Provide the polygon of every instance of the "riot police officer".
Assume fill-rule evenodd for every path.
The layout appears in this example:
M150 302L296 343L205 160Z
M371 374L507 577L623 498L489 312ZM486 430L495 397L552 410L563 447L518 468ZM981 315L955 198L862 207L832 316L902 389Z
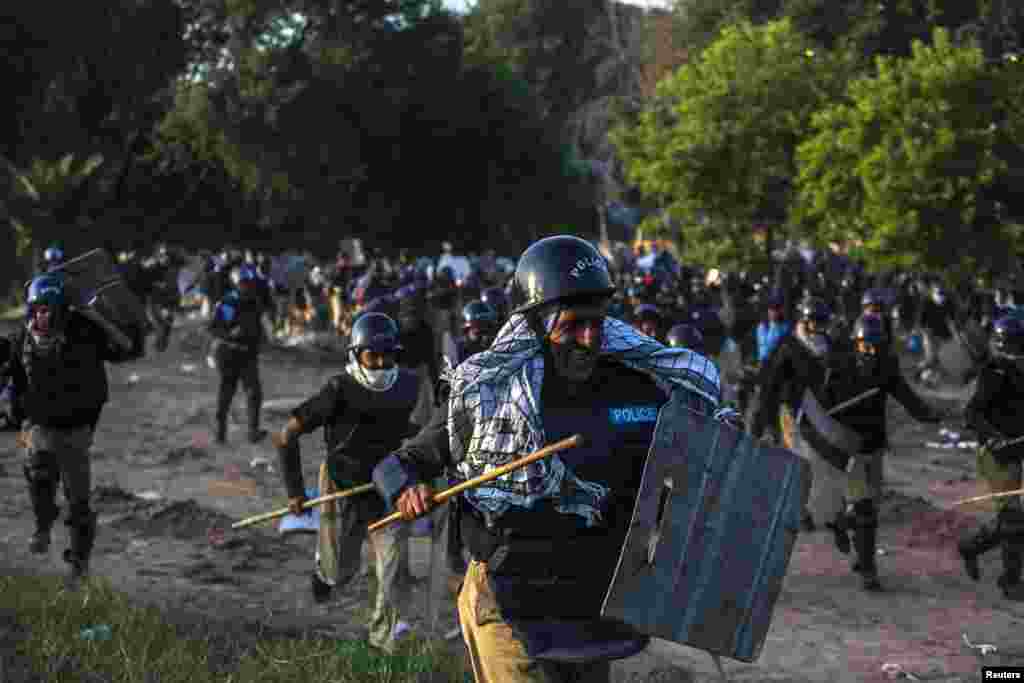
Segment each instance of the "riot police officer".
M32 553L43 554L49 549L52 526L59 514L56 498L57 487L61 484L68 507L66 522L71 540L63 558L70 565L72 579L86 577L97 528L96 516L90 505L91 475L89 450L102 409L109 397L105 362L120 362L138 357L143 345L142 330L132 331L132 349L124 349L113 342L101 325L73 308L67 298L62 274L51 273L35 277L28 287L26 326L14 339L7 366L26 417L20 441L27 451L27 463L24 469L36 524L29 548Z
M168 346L176 312L179 307L179 295L177 287L177 270L170 253L166 245L159 245L152 259L143 264L144 279L146 283L147 306L150 319L156 330L155 348L163 353Z
M634 325L644 334L659 341L663 341L661 334L665 323L664 317L656 305L645 303L637 306L633 313Z
M701 332L696 326L686 323L682 323L673 326L668 332L666 336L666 340L669 347L676 348L686 348L703 355L705 354L705 345L703 336Z
M65 260L64 250L57 244L52 244L44 250L41 260L38 266L38 274L43 274L51 271L63 265Z
M420 427L412 421L424 384L419 375L398 366L397 357L403 348L399 341L399 327L388 315L373 312L361 314L353 324L345 372L330 378L319 393L297 406L283 430L274 436L292 514L309 514L302 509L305 496L298 437L323 427L327 454L326 468L333 485L342 490L370 481L374 466ZM362 542L367 538L367 525L385 513L384 501L377 495L367 494L338 501L336 546L322 536L311 584L315 600L325 602L334 587L342 587L356 575L360 566ZM401 630L396 585L409 530L402 524L375 532L371 539L377 583L369 636L370 644L391 653ZM328 516L325 509L320 520Z
M853 567L854 572L861 574L864 588L870 591L881 590L876 561L878 518L878 506L883 478L884 453L887 446L886 400L891 395L919 422L938 423L942 417L931 408L910 388L901 372L898 359L891 350L891 340L885 320L877 314L869 313L861 316L853 328L854 353L833 371L833 379L822 388L821 404L827 408L861 397L857 402L834 415L836 420L859 435L862 441L860 450L855 459L845 498L846 508L831 526L834 532L837 548L845 554L850 550L850 531L858 558Z
M259 443L267 434L260 428L260 413L262 405L262 387L259 372L259 353L267 333L263 318L274 310L272 298L268 285L248 263L234 266L231 276L232 286L217 305L207 329L214 338L213 357L220 375L216 413L216 441L220 444L226 443L228 413L238 385L241 381L247 395L248 438L251 443Z
M524 450L577 433L588 434L587 443L554 461L513 473L459 496L462 538L472 557L457 601L461 627L477 682L609 681L611 661L643 650L648 640L598 617L627 531L660 406L667 401L670 387L705 415L717 407L720 388L716 368L708 359L683 349L669 349L606 313L614 287L604 258L589 242L564 234L537 241L519 258L515 277L521 303L489 349L463 362L453 375L450 399L436 411L429 425L375 468L374 480L383 497L409 519L429 511L433 495L426 482L448 469L464 480L510 460ZM560 496L565 490L574 491L571 503Z
M498 313L488 303L478 300L467 303L464 307L462 313L463 322L462 329L462 334L456 343L458 356L452 364L456 366L465 359L490 347L498 331L499 323Z
M508 297L504 289L500 287L488 287L482 291L480 300L493 308L497 316L499 328L506 321L509 315L509 304Z
M752 434L758 438L778 420L783 443L789 450L794 448L794 419L801 406L803 394L806 389L817 389L824 380L826 362L832 343L827 331L833 313L822 299L809 299L798 305L798 318L794 334L784 337L761 371L761 387L751 427Z
M1020 489L1022 484L1022 459L1024 455L1024 442L1016 442L1024 433L1021 417L1024 413L1024 320L1015 314L998 319L994 325L990 343L991 357L980 372L976 390L965 410L966 420L984 442L977 455L977 472L993 493ZM959 551L964 561L966 573L977 582L980 578L979 557L988 551L1001 546L1003 569L997 583L1009 599L1021 600L1024 596L1020 590L1024 546L1024 513L1019 496L994 499L997 512L996 519L959 544Z

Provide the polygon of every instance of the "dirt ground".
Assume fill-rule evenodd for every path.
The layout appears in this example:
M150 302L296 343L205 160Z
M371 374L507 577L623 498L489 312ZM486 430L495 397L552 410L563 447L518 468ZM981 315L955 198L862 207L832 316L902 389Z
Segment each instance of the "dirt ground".
M231 522L278 506L285 500L270 441L253 447L244 440L245 409L241 395L236 398L228 446L217 447L210 440L216 382L194 343L196 323L184 320L176 329L170 350L133 363L110 367L111 400L102 417L93 448L95 498L101 524L92 567L142 601L166 605L205 616L259 622L274 628L307 630L343 639L361 637L368 606L369 579L364 573L325 607L313 604L308 584L315 544L313 536L281 537L273 525L231 532ZM849 568L850 558L838 554L825 531L801 535L763 654L755 665L723 660L730 681L881 681L885 680L976 681L982 665L1024 664L1024 603L1006 602L994 582L1000 570L998 550L984 558L982 582L975 584L965 577L955 553L956 538L986 511L951 507L951 501L981 491L974 479L973 451L925 447L925 442L941 442L937 427L915 424L899 407L892 407L892 450L886 464L887 493L882 509L879 563L886 592L866 595ZM62 525L56 528L50 558L41 562L25 552L33 521L13 432L0 433L0 547L9 570L64 572L59 558L67 539ZM264 427L279 429L288 410L341 369L341 359L328 353L274 349L263 355ZM708 654L657 640L642 654L614 664L615 681L719 681ZM314 485L322 454L319 434L304 438L302 445L307 485ZM413 573L422 578L428 571L429 539L413 540ZM419 626L426 600L423 582L414 585L408 617ZM968 392L949 388L923 394L936 403L962 404ZM983 656L964 642L996 645L997 652ZM455 626L453 604L443 614L444 627Z

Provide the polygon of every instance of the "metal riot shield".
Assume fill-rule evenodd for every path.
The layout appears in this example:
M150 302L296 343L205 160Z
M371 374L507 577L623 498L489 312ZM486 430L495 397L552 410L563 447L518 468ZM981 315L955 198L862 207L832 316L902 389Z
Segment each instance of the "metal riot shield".
M65 287L72 303L82 309L90 309L125 333L146 329L147 319L143 305L126 284L109 255L103 249L96 249L68 261L55 270L65 275Z
M763 446L727 425L693 412L676 397L661 409L626 541L602 608L602 617L623 622L639 632L745 662L755 661L761 653L790 558L811 484L808 462L786 450Z
M798 428L801 436L820 457L837 469L843 472L848 472L852 466L854 456L860 452L864 439L856 432L837 421L821 406L813 392L805 388L798 418Z

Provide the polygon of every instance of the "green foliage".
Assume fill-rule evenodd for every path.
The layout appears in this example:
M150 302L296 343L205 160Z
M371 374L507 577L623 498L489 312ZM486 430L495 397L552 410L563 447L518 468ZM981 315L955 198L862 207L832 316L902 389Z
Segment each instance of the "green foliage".
M1021 117L1013 111L1014 90L1020 92L1019 81L1009 72L990 69L979 47L956 47L945 30L937 29L931 46L915 41L910 58L878 57L876 73L850 82L846 99L827 106L813 118L813 134L801 145L798 154L800 164L798 205L793 218L817 226L821 237L827 240L862 239L866 255L876 264L964 272L975 269L1006 248L1007 236L993 198L985 194L1009 168L1000 148L1021 149Z
M15 231L16 243L19 255L28 254L33 246L50 242L61 237L69 226L61 225L54 215L68 198L99 169L104 160L102 155L97 154L84 158L69 154L55 161L34 160L29 168L24 170L17 168L10 160L2 159L8 186L5 207Z
M830 54L819 51L785 20L756 27L744 22L727 28L701 55L659 84L658 99L633 121L621 124L612 136L626 167L628 177L646 196L657 199L683 227L683 240L690 254L697 249L715 265L755 258L761 248L750 238L753 223L782 221L791 196L790 186L796 172L795 150L809 128L812 114L842 86L843 63Z

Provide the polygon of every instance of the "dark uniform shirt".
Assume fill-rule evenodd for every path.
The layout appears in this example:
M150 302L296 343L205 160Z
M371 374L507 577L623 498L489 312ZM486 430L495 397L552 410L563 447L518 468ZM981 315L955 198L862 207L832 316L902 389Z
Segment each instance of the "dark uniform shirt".
M887 432L886 403L889 396L894 398L917 420L923 422L938 422L939 418L908 384L902 374L897 357L886 350L876 371L870 374L860 373L857 368L856 354L848 353L837 359L835 369L830 379L821 390L822 406L827 409L860 395L872 389L880 389L877 393L841 411L833 416L837 421L854 430L864 438L861 453L871 453L887 447Z
M551 442L579 433L587 435L586 444L559 455L567 466L584 480L601 484L611 489L603 509L604 524L589 529L582 518L557 512L552 501L543 501L530 508L513 507L496 519L487 518L462 499L462 537L473 558L487 563L501 613L527 638L528 650L542 640L551 638L570 646L600 637L605 625L597 621L629 527L659 409L669 399L650 377L609 360L601 361L589 383L574 395L567 394L563 383L549 376L542 389L541 416L547 439ZM407 485L432 479L446 469L454 469L448 442L447 404L440 405L428 426L376 469L373 477L385 499L392 503Z
M1013 438L1024 435L1024 375L1016 367L1004 362L993 360L986 364L980 374L975 392L965 408L965 416L967 424L978 432L980 438L987 440ZM1024 455L1024 443L1000 451L1000 457Z

